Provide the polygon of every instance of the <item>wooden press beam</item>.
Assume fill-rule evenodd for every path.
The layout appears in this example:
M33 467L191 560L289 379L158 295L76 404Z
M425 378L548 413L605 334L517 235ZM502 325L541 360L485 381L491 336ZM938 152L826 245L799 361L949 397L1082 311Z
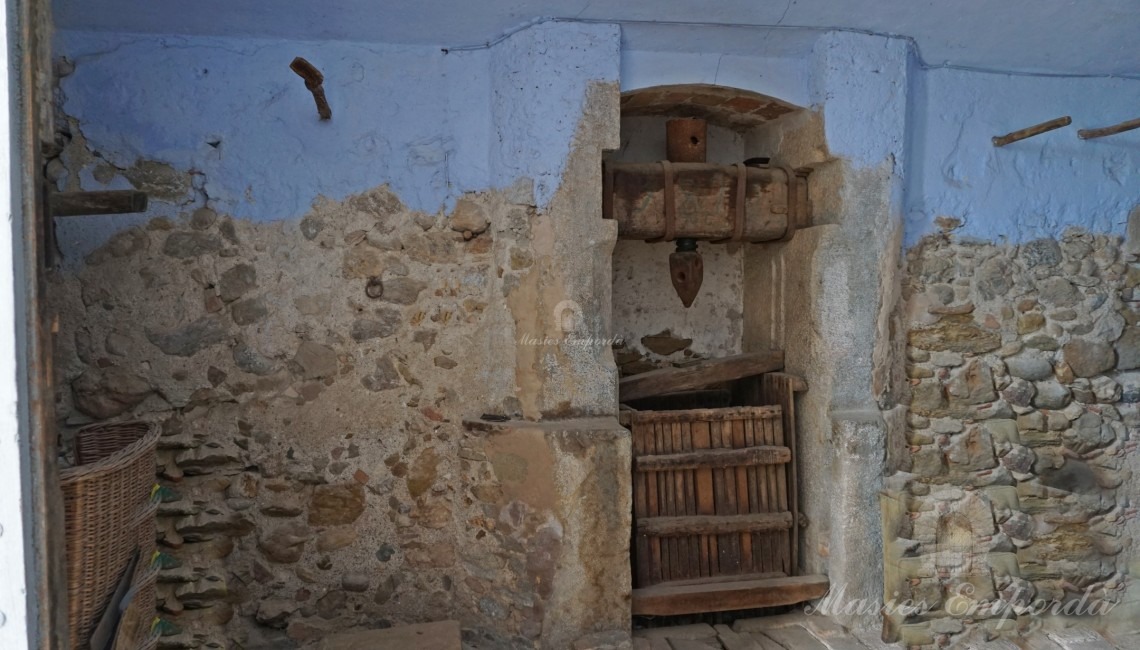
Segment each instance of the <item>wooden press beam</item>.
M735 166L704 163L679 163L671 163L675 212L674 237L711 241L730 239L736 234L738 209L737 187L741 172ZM744 220L740 240L753 243L778 240L797 229L811 226L811 204L806 194L807 174L778 167L747 167L744 172L746 190L743 211ZM603 218L617 220L619 238L649 240L666 236L665 202L665 177L661 163L624 163L606 162L603 166Z
M143 192L130 190L112 190L110 191L76 192L59 192L49 194L49 208L51 216L60 217L137 213L146 211L148 203L147 195Z
M770 351L761 353L747 353L703 361L680 368L663 368L623 378L619 383L619 400L623 402L630 400L668 393L696 389L782 369L784 364L784 351Z
M717 581L710 584L695 584L673 585L668 583L632 590L632 615L658 615L663 616L772 607L800 603L822 597L827 594L830 585L826 575L803 576L725 581L719 576L711 579Z

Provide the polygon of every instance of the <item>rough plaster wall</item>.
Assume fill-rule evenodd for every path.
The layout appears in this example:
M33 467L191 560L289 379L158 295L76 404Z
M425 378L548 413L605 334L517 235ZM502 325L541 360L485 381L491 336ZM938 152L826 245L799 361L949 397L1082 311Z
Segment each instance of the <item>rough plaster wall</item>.
M321 135L363 128L361 120L337 117L382 101L375 87L341 88L331 124L318 124L307 94L290 104L299 116L290 137L321 155L262 158L234 155L244 166L230 169L224 138L277 118L279 103L264 102L265 85L226 84L232 95L200 94L198 85L163 85L169 95L118 93L130 76L126 59L219 57L217 43L144 44L133 37L100 36L123 46L81 56L65 85L70 105L83 108L57 170L62 187L91 189L135 184L159 199L135 228L107 218L84 218L91 245L63 244L74 263L56 274L51 302L61 316L59 417L73 426L90 418L144 417L162 423L161 481L173 490L161 508L160 540L178 562L162 575L162 607L184 629L164 647L222 647L235 638L250 647L288 647L349 626L460 618L468 647L568 647L582 634L628 634L629 475L605 464L628 462L628 435L616 425L616 374L608 344L609 328L610 261L617 230L600 221L600 152L618 147L617 30L611 26L549 26L513 37L488 57L502 78L495 103L483 89L469 98L471 111L492 127L494 146L482 154L506 189L462 194L452 210L438 209L450 189L434 185L448 157L432 158L423 176L392 174L410 188L412 206L383 177L387 154L378 154L365 191L353 191L350 179L320 194L353 159L319 145ZM597 415L610 419L562 422L529 459L485 450L482 432L465 430L461 421L487 411L532 420ZM432 97L451 83L405 79L420 102L392 107L391 141L411 135L399 125L431 124ZM230 46L231 61L211 69L215 77L237 76L269 53L287 63L299 45ZM295 195L303 214L267 211L245 198L204 202L208 198L258 196L263 183ZM219 119L212 127L225 136L218 148L196 141L198 121L179 122L163 109L186 105ZM525 148L547 121L564 124L553 152ZM433 143L468 142L468 133L435 123ZM543 488L510 495L506 487L528 475ZM568 325L555 310L564 300L576 303L578 317ZM234 105L246 106L250 119L221 118ZM362 66L367 80L380 61L348 59ZM364 288L378 278L384 295L371 299ZM305 178L290 175L299 163L313 173ZM579 60L552 80L549 70ZM101 154L122 156L110 170ZM509 169L498 162L520 155Z
M804 43L790 51L776 51L770 56L738 56L709 53L628 50L622 51L621 85L623 91L673 84L710 84L755 91L801 107L811 103L809 76L809 63L812 43L818 35L811 34Z
M907 191L907 245L912 245L925 235L938 230L933 221L941 215L964 220L960 235L1015 244L1042 237L1057 237L1067 226L1081 226L1096 232L1123 234L1127 215L1140 201L1140 189L1134 179L1140 171L1140 134L1134 132L1084 142L1077 137L1077 129L1105 126L1133 118L1140 100L1140 80L1051 78L971 73L951 70L929 70L918 76L914 89L911 166ZM1072 115L1074 125L997 149L992 145L991 137L1064 115Z
M683 307L670 281L668 259L676 244L622 240L614 247L613 274L613 333L624 342L618 357L623 372L639 371L685 359L724 356L740 352L742 333L742 247L701 242L699 246L704 262L704 279L700 293L689 309ZM654 117L622 118L621 148L609 155L609 159L625 162L652 162L666 159L665 140L666 118ZM729 165L747 158L741 133L709 125L707 161Z
M803 571L830 575L833 590L852 598L879 600L883 588L879 563L866 560L882 556L877 496L884 476L889 426L896 420L890 382L882 378L891 359L892 332L882 324L895 312L901 239L901 164L905 127L908 50L902 41L833 33L817 41L810 63L816 111L789 115L749 134L748 149L790 166L812 166L811 187L816 227L799 231L789 243L751 247L745 258L745 350L785 349L787 370L806 378L810 389L798 398L801 508L810 521L801 534ZM846 619L856 627L877 627L878 616Z
M1063 622L1027 612L1030 607L1068 606L1070 613L1083 598L1083 615L1105 605L1115 608L1106 616L1076 616L1067 621L1117 633L1136 632L1137 587L1134 582L1136 526L1133 511L1140 393L1137 294L1140 278L1135 241L1122 248L1120 237L1071 228L1058 238L1042 238L1015 247L956 235L957 221L943 220L944 234L929 236L909 252L905 291L909 390L906 457L887 494L888 593L924 602L933 611L912 620L891 619L890 636L916 648L945 647L975 624L989 634L1016 635ZM979 602L994 602L992 614L976 615Z
M140 157L194 172L191 182L197 192L181 196L239 218L267 221L300 218L318 194L338 201L386 181L412 209L435 212L465 192L488 188L488 148L490 144L490 55L486 52L443 54L437 49L327 42L298 42L63 32L57 36L56 52L71 59L82 72L61 81L64 113L80 121L97 161L66 161L71 168L85 165L80 178L69 182L86 188L131 188L130 171ZM108 220L71 220L60 224L61 243L66 251L86 254L117 229L164 213L168 206L156 205L147 216L123 216ZM310 94L288 65L294 56L305 56L323 72L334 119L320 123ZM552 153L546 165L559 170L566 153Z

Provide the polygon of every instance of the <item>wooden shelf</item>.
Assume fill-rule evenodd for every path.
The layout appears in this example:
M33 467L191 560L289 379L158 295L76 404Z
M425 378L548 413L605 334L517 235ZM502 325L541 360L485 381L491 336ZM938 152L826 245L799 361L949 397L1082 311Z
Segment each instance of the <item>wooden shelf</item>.
M632 614L637 615L657 615L661 616L773 607L800 603L822 597L828 592L829 582L827 576L766 577L726 581L721 577L709 578L707 582L687 581L683 584L664 583L640 589L634 589L632 593Z

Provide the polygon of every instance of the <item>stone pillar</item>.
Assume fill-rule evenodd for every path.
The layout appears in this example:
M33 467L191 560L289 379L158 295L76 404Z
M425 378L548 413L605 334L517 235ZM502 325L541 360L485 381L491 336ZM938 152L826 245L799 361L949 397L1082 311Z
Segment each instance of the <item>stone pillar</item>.
M490 469L472 479L471 492L478 497L479 514L471 520L494 531L491 536L479 536L460 551L461 560L471 566L485 564L497 555L520 555L519 562L509 561L505 569L513 574L509 581L495 575L496 582L515 584L513 593L490 592L480 600L479 609L492 618L509 618L518 635L547 648L617 648L629 643L631 578L629 556L632 503L631 456L630 434L613 417L535 423L518 421L500 423L468 422L464 455ZM487 547L491 539L499 548Z

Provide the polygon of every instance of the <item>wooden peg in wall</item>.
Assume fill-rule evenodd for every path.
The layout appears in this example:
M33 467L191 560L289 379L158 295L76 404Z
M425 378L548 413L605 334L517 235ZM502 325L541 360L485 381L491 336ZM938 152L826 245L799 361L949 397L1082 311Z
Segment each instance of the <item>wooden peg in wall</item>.
M290 64L290 68L305 81L306 88L312 93L316 103L319 116L321 120L330 120L332 113L323 90L323 75L318 69L305 59L297 56Z
M1070 116L1066 116L1045 122L1006 134L1002 136L995 136L992 140L995 147L1002 147L1009 144L1070 125L1072 121Z
M1082 129L1078 131L1078 136L1085 140L1099 138L1117 134L1140 128L1140 118L1138 118L1107 127L1092 129Z

